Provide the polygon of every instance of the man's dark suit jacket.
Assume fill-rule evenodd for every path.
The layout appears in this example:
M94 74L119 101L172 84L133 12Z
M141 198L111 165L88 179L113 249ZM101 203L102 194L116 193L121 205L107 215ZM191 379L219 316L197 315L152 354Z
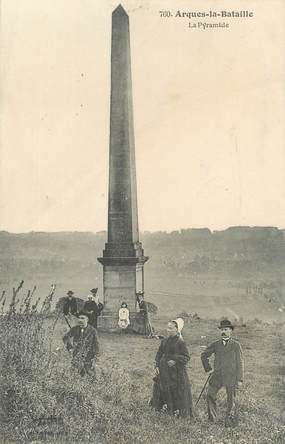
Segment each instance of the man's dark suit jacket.
M75 298L73 296L71 299L67 297L65 300L63 308L63 312L65 316L69 314L70 313L74 315L77 313L77 303Z
M206 372L213 370L209 362L209 357L214 353L214 372L210 382L214 382L216 378L224 386L232 386L236 385L238 381L243 381L244 365L242 353L242 349L238 341L230 337L226 347L221 339L214 342L206 348L206 350L202 353L201 358L203 366Z
M83 358L87 360L92 360L95 356L99 354L99 347L98 336L95 328L88 324L84 330L79 326L72 327L67 334L63 337L63 341L66 345L67 349L69 350L73 347L73 354L74 358L78 353Z

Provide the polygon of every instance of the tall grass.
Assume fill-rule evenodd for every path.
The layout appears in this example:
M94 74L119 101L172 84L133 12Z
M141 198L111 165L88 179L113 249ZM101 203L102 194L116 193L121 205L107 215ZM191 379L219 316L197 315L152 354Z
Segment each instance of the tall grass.
M0 360L1 370L0 384L1 410L1 435L3 442L28 442L39 439L69 442L89 442L92 436L92 442L100 442L107 439L108 433L118 433L124 419L122 415L122 408L131 405L133 396L129 376L115 365L103 369L98 375L94 374L86 378L82 378L68 366L62 366L60 352L56 353L51 350L52 336L56 318L48 319L48 323L42 315L31 315L27 316L18 314L11 316L5 315L1 321L0 336L2 351Z
M237 429L230 430L223 428L223 398L218 399L221 421L211 426L207 423L205 402L203 398L196 410L196 419L176 419L165 414L152 411L148 405L148 400L151 393L151 378L150 367L159 341L146 341L139 337L131 336L122 338L117 335L99 334L104 355L99 359L96 373L82 378L71 369L69 352L54 346L60 344L62 331L65 327L56 314L18 313L12 310L1 316L0 331L1 350L0 361L1 369L0 384L1 414L0 423L1 444L41 442L53 443L142 444L186 443L191 444L273 444L285 442L285 418L279 417L277 410L285 375L279 374L274 376L272 363L277 361L280 352L271 345L279 330L261 323L253 323L243 334L242 341L245 346L246 370L246 380L244 392L240 395L240 407L241 423ZM194 350L190 377L194 382L193 391L196 400L206 376L201 371L198 351L201 344L201 335L211 335L213 322L196 319L194 328L186 323L185 338Z

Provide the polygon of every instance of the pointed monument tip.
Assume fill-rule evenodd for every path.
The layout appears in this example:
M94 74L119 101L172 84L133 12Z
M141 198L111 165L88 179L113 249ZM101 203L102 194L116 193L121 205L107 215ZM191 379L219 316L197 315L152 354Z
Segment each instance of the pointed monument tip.
M124 15L128 16L128 15L125 10L120 3L115 10L114 9L113 14L117 14Z

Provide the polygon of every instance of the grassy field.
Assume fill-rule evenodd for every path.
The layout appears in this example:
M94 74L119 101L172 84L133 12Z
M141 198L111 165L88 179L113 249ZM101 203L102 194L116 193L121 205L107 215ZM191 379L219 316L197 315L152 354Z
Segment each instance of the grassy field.
M207 420L205 398L202 398L195 412L195 420L172 418L166 414L154 412L148 405L152 390L153 364L159 341L129 334L114 334L99 332L101 355L96 366L97 377L79 377L70 370L70 355L63 349L61 338L68 328L63 320L29 318L22 324L14 318L1 323L0 337L3 349L1 360L1 443L50 443L153 444L157 443L226 444L236 443L253 444L285 443L284 378L285 374L284 349L285 326L252 321L236 328L235 335L243 345L245 362L245 384L239 394L240 414L240 425L232 430L224 428L225 393L221 392L218 403L219 419L218 424L210 425ZM217 320L191 320L185 324L183 335L191 353L191 362L188 369L195 403L206 377L200 362L200 355L202 348L218 336ZM166 320L156 320L152 321L158 333L165 334Z
M175 316L178 311L189 313L196 312L204 318L216 318L227 316L232 319L241 317L245 320L257 318L266 321L273 321L282 322L284 318L284 312L278 311L279 307L285 304L285 283L278 283L278 279L272 280L272 288L262 288L259 293L254 286L262 285L262 281L257 277L250 281L252 286L247 293L248 280L240 279L230 279L225 276L199 276L195 278L187 273L178 274L172 271L157 273L146 271L145 294L146 300L155 304L158 308L159 317ZM76 296L85 300L91 288L99 286L99 297L103 300L102 291L99 284L94 278L94 269L89 276L82 278L82 274L64 277L56 276L53 281L50 276L38 277L34 280L29 277L25 279L23 291L27 293L27 289L32 289L36 282L37 286L33 299L33 304L39 296L42 302L50 290L52 281L57 284L52 306L62 297L66 296L67 290L74 289ZM1 286L1 290L6 290L6 310L11 299L11 287L18 287L19 280L15 279L8 284ZM100 269L100 278L102 273Z
M164 316L176 313L178 304L182 312L196 312L203 317L216 317L227 316L233 319L241 317L245 319L253 319L257 317L266 321L272 320L281 321L284 317L283 313L278 312L278 307L282 304L281 299L276 296L277 291L274 289L262 289L263 291L258 293L255 288L250 288L248 292L246 291L247 281L240 279L235 280L220 276L207 276L194 278L186 273L178 275L173 272L169 272L162 277L153 273L147 274L146 289L146 299L156 304L159 308L159 314ZM252 281L256 286L260 284L260 280L255 277ZM284 290L282 286L280 293Z

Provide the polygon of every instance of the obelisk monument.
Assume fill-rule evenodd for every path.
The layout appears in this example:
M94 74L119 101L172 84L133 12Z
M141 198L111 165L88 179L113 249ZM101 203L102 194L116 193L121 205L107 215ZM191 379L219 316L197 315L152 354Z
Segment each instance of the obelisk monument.
M135 153L133 115L131 71L129 23L129 16L120 4L113 12L112 17L111 75L110 141L109 150L109 184L108 207L108 239L103 252L103 257L97 258L103 266L103 281L104 309L100 322L102 327L112 329L117 326L119 308L124 300L128 305L131 323L136 309L136 292L144 290L144 277L143 270L144 264L148 258L144 256L142 246L139 241Z

